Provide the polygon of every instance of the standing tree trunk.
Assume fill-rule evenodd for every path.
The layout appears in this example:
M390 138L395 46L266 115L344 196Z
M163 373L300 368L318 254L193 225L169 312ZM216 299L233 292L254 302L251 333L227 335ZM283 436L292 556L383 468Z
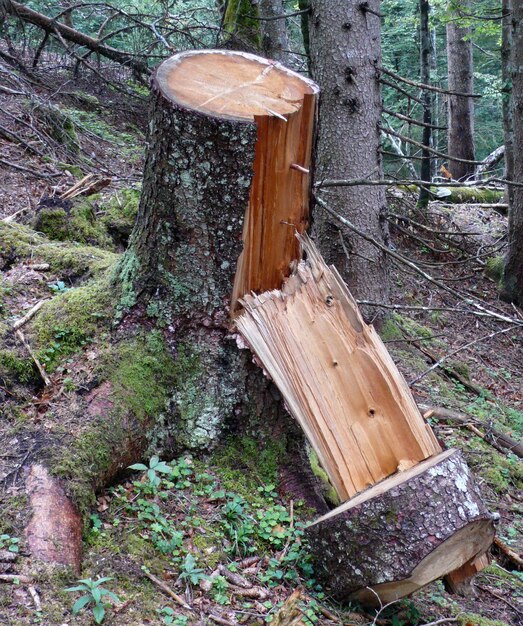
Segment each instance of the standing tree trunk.
M255 53L260 51L262 42L259 15L259 10L258 3L254 0L228 0L223 19L223 27L228 34L227 47Z
M260 0L260 9L262 44L262 50L264 55L268 58L276 60L288 66L291 57L289 50L289 44L286 19L273 19L284 14L285 10L283 4L283 0Z
M502 5L502 43L501 54L502 76L502 104L505 156L505 178L510 181L513 180L514 170L513 122L512 99L512 73L511 64L512 42L512 0L503 0ZM507 201L510 205L513 200L513 186L507 186L506 193L507 197Z
M425 84L430 84L431 48L431 39L429 25L429 17L430 9L429 0L419 0L420 16L420 74L421 82ZM422 159L420 171L420 179L428 183L427 187L420 187L419 198L418 202L420 206L426 206L430 200L431 165L431 153L426 149L422 149ZM430 125L432 124L432 93L428 90L424 90L422 94L423 108L423 121L426 125L423 128L422 144L430 148L432 140L432 129Z
M448 87L450 91L465 93L473 93L473 54L471 36L472 31L470 27L464 27L459 25L463 19L462 12L470 12L471 2L467 0L462 1L451 0L450 7L453 13L452 19L447 25ZM448 152L450 156L449 169L455 179L460 180L474 174L474 164L454 160L452 157L473 161L475 157L474 138L474 106L472 98L463 96L449 95L448 102Z
M380 18L369 10L378 12L379 2L362 3L355 0L312 0L309 19L311 64L313 77L322 90L321 117L318 134L316 181L332 178L376 180L382 178L382 164L379 150L380 140L379 123L382 106L378 72L381 61ZM336 265L356 298L381 302L388 301L388 281L385 255L371 244L356 236L349 236L347 248L343 243L340 229L320 210L315 216L315 233L322 252L328 262ZM386 239L386 223L384 215L386 209L385 188L380 186L335 187L328 195L329 203L336 212L348 218L362 230L379 241Z
M511 46L510 75L512 86L512 102L510 110L513 144L510 143L510 130L508 130L509 142L506 146L507 152L510 156L507 160L507 168L513 167L512 179L516 184L523 185L523 159L519 155L523 154L523 0L511 0ZM505 263L502 294L503 298L520 305L523 305L523 187L514 186L509 194L509 232L508 251ZM516 154L520 158L513 158ZM507 120L507 126L511 122Z

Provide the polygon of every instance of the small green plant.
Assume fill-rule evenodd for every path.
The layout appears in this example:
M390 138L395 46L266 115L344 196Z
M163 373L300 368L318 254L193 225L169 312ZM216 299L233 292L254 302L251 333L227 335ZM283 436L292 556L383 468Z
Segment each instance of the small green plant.
M95 581L91 578L78 580L79 585L74 587L68 588L64 591L71 592L85 592L74 604L72 608L73 615L77 614L84 609L90 607L92 611L94 619L97 624L101 624L104 620L106 611L108 604L103 601L106 597L111 598L118 603L120 602L119 598L112 592L101 586L101 584L113 579L110 577L99 578Z
M2 534L0 537L0 549L6 549L11 552L15 553L19 553L19 539L15 537L12 537L8 534Z
M225 577L219 575L213 578L212 585L212 592L214 600L219 604L224 605L230 604L230 599L227 593L228 587L229 589L229 584L225 578Z
M57 281L53 283L48 283L48 286L51 291L56 294L64 293L65 292L69 289L63 281Z
M139 463L129 466L130 469L141 471L146 471L150 484L156 488L160 485L161 479L157 474L170 474L172 470L166 462L161 461L157 455L150 457L149 466Z
M208 578L204 573L204 569L197 567L197 562L193 555L190 553L186 555L186 557L181 565L181 569L180 580L186 580L193 585L197 585L200 581Z
M158 612L162 618L163 623L167 626L187 626L188 622L188 617L183 615L176 614L174 610L170 607L166 606L159 610Z

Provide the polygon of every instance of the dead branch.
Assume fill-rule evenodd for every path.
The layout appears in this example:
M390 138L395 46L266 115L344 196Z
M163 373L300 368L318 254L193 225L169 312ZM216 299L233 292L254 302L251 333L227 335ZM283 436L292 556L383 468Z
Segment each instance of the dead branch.
M28 321L32 319L37 312L41 309L45 302L49 300L48 298L42 300L37 303L21 318L20 318L13 323L13 330L17 330L24 326Z
M406 96L408 98L420 104L423 104L423 101L419 98L415 96L414 96L407 91L400 87L382 78L380 81L382 84L392 88Z
M389 248L385 245L359 229L347 219L341 216L328 206L326 202L316 194L315 197L317 203L321 206L333 217L339 222L382 251L408 267L428 281L445 291L451 294L457 299L496 320L496 321L508 323L518 327L523 327L523 321L518 319L509 317L496 312L483 306L478 299L472 296L465 296L451 287L431 276L417 265L399 253Z
M0 574L0 582L6 583L23 584L31 584L34 582L33 578L28 576L12 574Z
M442 363L446 361L460 352L469 348L474 345L492 338L496 336L507 332L513 330L512 326L490 333L467 343L448 353L442 357L429 368L420 374L415 378L409 382L409 386L414 386L427 375L442 365Z
M427 181L416 179L393 180L385 179L372 180L368 178L360 179L326 179L315 184L317 188L344 186L390 186L388 187L399 186L405 187L412 186L427 186ZM470 187L477 189L488 189L498 191L502 190L493 186L493 184L506 185L516 187L523 187L523 183L516 182L498 178L491 178L484 181L480 184L475 184ZM467 187L469 186L458 182L430 182L431 187Z
M519 568L517 569L523 569L523 559L514 551L505 544L496 536L494 539L494 545L513 563Z
M13 16L39 27L51 34L59 33L65 39L77 45L85 47L111 60L130 68L136 72L137 78L150 75L150 71L146 64L132 55L121 51L108 45L103 44L98 40L72 28L30 8L23 4L12 0L6 3L6 11ZM142 83L147 81L142 78Z
M166 594L170 597L178 604L184 608L184 609L192 611L192 609L183 598L170 589L168 586L147 570L143 570L145 576L150 580L157 586Z
M36 366L45 385L47 386L51 385L51 381L45 370L40 362L38 358L26 340L21 330L16 330L15 335L22 343L33 360Z
M404 115L386 108L383 108L383 113L390 115L408 123L423 127L427 127L436 130L447 130L447 127L443 126L438 126L426 123Z
M52 178L59 177L63 175L62 173L45 173L39 172L35 170L31 170L22 166L0 158L0 164L5 166L16 170L21 171L29 175L39 178L47 179Z
M466 93L462 92L457 92L437 87L433 85L424 84L407 79L396 73L383 67L378 68L384 73L394 79L414 87L424 90L432 91L438 93L449 95L465 97L472 98L480 98L483 97L479 94Z

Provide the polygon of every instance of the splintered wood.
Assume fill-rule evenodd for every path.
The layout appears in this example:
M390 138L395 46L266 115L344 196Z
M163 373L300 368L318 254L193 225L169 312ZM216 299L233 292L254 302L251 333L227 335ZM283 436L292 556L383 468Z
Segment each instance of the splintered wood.
M236 310L238 301L244 294L252 292L259 293L280 287L289 274L292 262L300 259L300 246L295 234L304 232L308 225L310 177L308 171L311 159L312 139L316 106L316 95L304 94L301 109L284 118L261 116L256 118L257 128L257 137L254 172L249 204L245 218L243 233L244 248L238 261L232 298L232 312Z
M307 256L307 262L302 261L280 290L274 290L258 295L245 295L241 301L244 311L236 321L238 329L282 393L289 411L300 424L341 499L345 500L399 470L405 470L442 450L429 427L425 425L407 385L375 330L364 323L356 303L334 267L328 268L307 235L297 236Z

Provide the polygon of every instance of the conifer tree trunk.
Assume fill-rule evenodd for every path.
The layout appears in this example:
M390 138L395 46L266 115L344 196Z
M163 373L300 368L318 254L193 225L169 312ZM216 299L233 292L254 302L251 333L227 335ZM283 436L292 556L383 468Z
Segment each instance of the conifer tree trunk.
M523 0L512 0L511 35L511 51L510 74L512 86L512 103L510 109L510 115L512 119L512 147L508 142L507 149L511 155L508 162L513 169L513 181L519 185L523 185L523 159L519 156L523 154ZM514 186L509 194L509 235L507 256L505 262L502 296L506 299L519 305L523 305L523 187L519 186Z
M462 14L471 12L471 0L451 0L450 8L453 13L451 20L447 25L448 90L463 93L473 93L473 56L471 36L472 32L470 27L464 27L459 24L464 19ZM463 96L449 95L448 102L448 152L450 156L449 169L455 179L460 180L474 174L474 165L453 160L452 157L473 161L475 157L474 138L474 106L472 98Z
M321 117L318 133L316 173L316 181L332 178L343 179L382 179L382 162L379 150L380 140L379 123L382 106L378 70L381 60L380 18L365 8L379 13L379 2L375 0L368 3L349 0L343 2L328 0L312 0L309 18L312 75L322 90L320 107ZM326 261L337 267L356 298L385 303L388 298L388 282L385 254L355 235L347 237L347 246L343 244L338 226L318 209L315 215L315 235ZM328 203L337 213L348 218L363 231L380 241L386 239L386 222L384 216L386 204L384 187L355 186L329 189Z
M290 60L289 45L286 19L276 19L287 12L283 5L283 0L260 0L261 33L262 35L262 53L268 58L276 60L288 66Z
M431 40L429 26L429 16L430 6L428 0L420 0L419 4L420 12L420 74L421 82L425 84L430 84L431 44ZM431 167L431 153L425 149L422 152L422 159L420 171L420 179L428 182L428 186L420 188L419 197L419 204L424 207L428 202L430 197ZM424 90L422 95L423 107L423 121L426 125L423 129L423 134L422 143L430 148L432 139L432 130L430 126L432 123L432 93L428 90Z

